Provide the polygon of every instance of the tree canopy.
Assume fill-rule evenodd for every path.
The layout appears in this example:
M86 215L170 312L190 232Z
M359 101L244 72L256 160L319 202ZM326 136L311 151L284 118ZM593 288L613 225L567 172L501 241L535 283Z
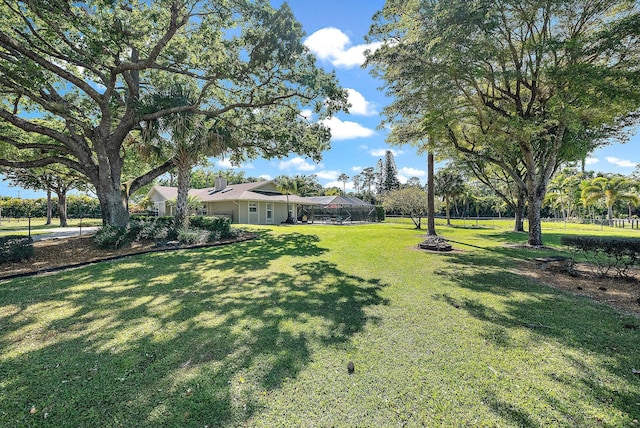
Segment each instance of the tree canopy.
M583 189L581 193L584 204L587 206L603 198L607 209L607 214L609 225L613 225L613 206L618 201L625 201L634 206L640 204L640 197L631 191L636 182L623 176L614 176L610 177L600 176L592 179Z
M232 148L230 156L235 161L262 156L268 158L298 153L317 160L328 146L331 133L318 121L310 121L300 110L311 108L319 120L347 106L346 94L337 84L335 77L317 68L313 57L302 44L303 31L285 2L277 11L265 0L198 1L194 0L120 1L56 1L4 1L0 6L0 147L0 166L30 168L60 163L85 175L95 188L105 223L123 227L129 220L125 201L129 194L174 167L175 158L171 156L149 165L123 188L122 169L129 151L142 142L137 133L141 124L179 113L199 114L209 119L240 143ZM140 101L150 93L164 91L177 84L187 87L194 97L181 104L159 102L151 110ZM8 147L16 148L25 153L18 159Z
M625 127L636 120L640 103L640 16L637 2L629 1L576 0L539 2L532 0L482 0L470 1L448 0L387 0L385 7L376 15L369 39L384 41L384 45L367 59L375 74L385 80L387 93L395 99L384 111L385 120L392 128L390 140L420 143L430 136L439 143L471 154L504 168L527 193L530 245L541 245L540 210L548 181L561 163L583 159L592 149L614 138L622 138ZM511 170L513 156L517 156L526 170L524 177Z
M387 191L384 195L382 204L387 212L396 212L400 214L409 216L417 229L421 229L421 218L426 215L428 208L428 202L427 193L420 187L413 186L401 189Z

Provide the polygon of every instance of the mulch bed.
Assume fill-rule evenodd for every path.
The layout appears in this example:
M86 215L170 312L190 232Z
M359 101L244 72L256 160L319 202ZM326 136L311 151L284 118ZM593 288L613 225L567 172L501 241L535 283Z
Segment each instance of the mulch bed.
M159 247L153 242L136 242L124 248L116 249L100 249L95 245L93 236L89 235L83 236L38 241L34 243L34 253L31 258L17 262L10 262L0 263L0 280L49 272L87 265L101 261L112 260L132 255L163 251L169 251L181 249L211 247L229 244L254 239L257 235L245 233L236 238L219 240L211 243L196 245L167 246Z
M640 271L634 270L629 278L602 277L595 274L593 267L587 264L574 264L572 274L562 269L541 269L534 259L529 262L522 262L515 273L532 278L541 283L609 305L629 314L640 317Z

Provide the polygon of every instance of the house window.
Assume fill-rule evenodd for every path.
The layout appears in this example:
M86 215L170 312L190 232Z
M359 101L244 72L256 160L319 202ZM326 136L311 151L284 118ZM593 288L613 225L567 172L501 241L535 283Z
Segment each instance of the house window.
M257 204L257 202L250 202L249 205L249 213L257 213L258 209Z
M196 215L203 216L207 216L208 211L207 209L207 205L205 204L201 205L196 209Z

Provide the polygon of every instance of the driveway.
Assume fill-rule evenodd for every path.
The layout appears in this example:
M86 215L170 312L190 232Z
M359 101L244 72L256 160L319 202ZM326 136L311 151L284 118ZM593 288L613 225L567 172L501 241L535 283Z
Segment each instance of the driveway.
M57 228L47 229L48 233L44 234L31 234L34 241L39 241L53 239L70 237L84 235L88 235L93 234L100 228L95 226L88 227L73 227Z

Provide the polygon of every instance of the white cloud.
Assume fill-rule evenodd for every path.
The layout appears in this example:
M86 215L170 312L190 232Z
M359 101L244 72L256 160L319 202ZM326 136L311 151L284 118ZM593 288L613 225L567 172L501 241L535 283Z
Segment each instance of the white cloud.
M355 90L347 87L348 97L348 101L351 105L349 112L356 115L369 116L376 115L377 113L374 104L366 100L362 94Z
M259 178L261 178L265 180L272 180L272 177L271 176L267 174L262 174L264 175L259 175L258 179Z
M410 178L411 177L422 177L426 176L426 171L408 167L404 167L399 169L399 174L401 174Z
M319 30L310 35L304 42L308 49L320 59L329 61L335 66L349 68L362 65L366 59L364 53L368 50L374 51L380 47L382 43L363 44L349 47L351 44L349 37L339 29L331 27L327 27Z
M343 121L335 117L331 117L320 122L331 129L332 140L336 141L340 140L344 140L369 137L375 135L374 131L361 125L358 123L350 121Z
M371 156L376 157L384 157L386 153L386 151L390 149L371 149L370 152ZM394 157L400 155L404 153L402 150L395 150L391 149L392 153Z
M637 163L627 160L620 159L615 157L606 157L606 160L610 163L620 167L629 167L631 168L636 167Z
M229 159L219 159L215 161L214 165L220 168L235 169L254 169L254 165L249 163L250 164L245 164L237 165L233 164Z
M591 165L595 164L599 162L599 159L591 157L590 157L585 160L586 165Z
M316 169L316 165L312 164L308 162L304 159L300 157L296 157L286 161L281 161L278 166L279 170L294 169L300 171L313 171Z
M336 180L339 175L340 175L340 171L334 171L330 170L328 171L324 170L326 171L320 171L315 174L321 179L330 180Z
M303 117L308 120L312 117L313 113L312 110L308 109L304 109L300 112Z
M221 159L214 163L220 168L234 168L234 167L229 159Z
M405 176L401 174L399 174L397 175L398 181L402 184L404 184L408 181L408 177Z
M359 166L353 166L351 169L351 171L358 173L363 170L363 167Z

